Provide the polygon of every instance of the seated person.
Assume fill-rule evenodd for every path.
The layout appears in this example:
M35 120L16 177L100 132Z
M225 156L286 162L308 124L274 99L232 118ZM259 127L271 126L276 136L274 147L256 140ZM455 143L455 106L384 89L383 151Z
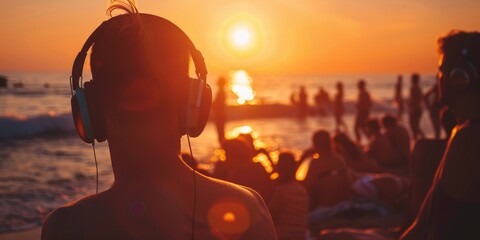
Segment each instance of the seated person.
M391 143L395 154L399 156L395 159L399 161L394 164L398 165L397 167L403 175L406 175L408 171L408 166L410 155L410 136L408 130L404 127L397 123L397 119L393 116L386 114L388 115L383 116L381 121L385 131L384 135L389 139Z
M279 155L278 163L275 167L275 172L278 173L278 177L275 181L275 187L268 206L274 222L278 239L305 239L307 227L308 203L308 194L305 188L295 180L296 163L293 154L288 152L284 152Z
M311 148L304 151L300 160L301 163L307 158L311 159L310 165L307 172L303 183L309 194L310 198L309 202L310 206L310 211L320 207L332 207L341 202L350 199L351 185L347 166L343 160L333 152L331 145L329 133L323 129L315 132L312 139L313 145Z
M174 24L157 16L138 13L132 1L115 3L109 10L124 9L129 13L113 17L103 23L90 37L77 57L72 72L72 110L77 129L83 140L90 143L107 140L115 179L110 189L67 204L51 212L44 221L42 232L42 240L60 239L276 239L274 226L267 208L259 194L249 188L207 177L192 170L180 158L181 136L185 134L196 136L200 134L207 121L211 96L208 87L200 81L189 78L189 53L193 59L200 79L206 80L206 70L201 56L186 35ZM93 80L81 86L80 81L83 64L88 50L93 45L90 62ZM190 83L202 88L204 92L194 91L190 94ZM196 105L195 96L201 97L200 109ZM91 121L93 130L87 128Z
M224 140L224 147L227 165L226 174L224 180L242 185L251 188L259 193L267 203L269 200L273 189L273 185L269 175L261 163L253 161L248 145L242 138Z
M370 157L374 159L381 170L389 172L396 174L398 171L398 158L401 158L395 152L391 142L384 134L382 134L378 120L374 117L367 121L365 130L370 139L369 145L367 147L366 152Z
M333 138L334 148L335 152L342 156L345 161L350 168L355 172L363 173L374 172L379 172L379 169L376 163L354 142L344 133L338 132Z

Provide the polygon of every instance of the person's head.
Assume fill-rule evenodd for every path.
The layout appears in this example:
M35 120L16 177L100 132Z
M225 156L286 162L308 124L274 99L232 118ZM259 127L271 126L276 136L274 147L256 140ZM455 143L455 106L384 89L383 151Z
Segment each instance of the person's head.
M343 92L343 83L340 81L339 80L336 84L336 87L339 92Z
M197 119L207 119L203 117L198 118L198 113L192 113L191 120L187 124L189 104L189 99L194 99L193 94L189 93L192 80L188 77L189 69L189 57L192 56L196 65L204 65L203 58L182 30L167 20L153 15L138 13L135 6L126 4L115 4L109 10L121 9L126 10L127 14L119 15L111 18L100 25L86 42L82 53L87 51L86 47L93 46L90 61L93 80L85 84L85 92L89 114L93 122L94 134L99 129L104 130L107 139L114 135L117 139L134 136L147 138L152 136L179 137L191 128L186 127ZM74 81L74 90L78 84L77 73L82 71L83 62L80 54L76 58L72 74ZM208 106L200 115L208 115L212 92L204 91L202 97L202 106ZM206 69L203 74L202 78L206 78ZM192 90L195 94L200 91Z
M402 84L403 78L403 74L402 76L401 74L397 76L397 82L398 84Z
M413 73L411 76L411 82L413 86L415 86L419 85L420 77L421 76L417 73Z
M366 83L364 79L360 79L357 84L357 88L360 90L364 90L366 87Z
M248 143L243 139L239 138L234 138L236 139L229 139L224 142L223 147L225 151L226 158L227 160L232 166L245 165L251 162L252 161L251 150Z
M226 78L223 76L222 76L218 78L217 81L217 86L221 89L223 89L225 87L226 83Z
M281 182L287 182L292 181L295 179L295 175L297 167L297 164L295 160L294 155L290 152L283 152L279 154L278 162L276 166L275 167L279 175L278 181Z
M316 149L327 151L331 151L331 149L330 134L325 130L317 130L313 135L312 139L313 147Z
M439 65L439 86L441 99L445 104L449 105L467 96L480 96L480 80L479 76L480 68L480 32L475 32L453 31L445 36L438 39L438 51L440 56Z
M379 122L377 118L370 118L367 122L365 126L366 133L370 136L374 136L380 134L381 132L381 128Z
M347 159L345 160L360 160L360 151L358 147L356 145L345 133L339 132L333 137L333 141L335 146L336 151L343 155L348 155Z
M381 120L384 127L387 129L391 128L396 126L397 122L396 118L389 114L385 114L382 118Z

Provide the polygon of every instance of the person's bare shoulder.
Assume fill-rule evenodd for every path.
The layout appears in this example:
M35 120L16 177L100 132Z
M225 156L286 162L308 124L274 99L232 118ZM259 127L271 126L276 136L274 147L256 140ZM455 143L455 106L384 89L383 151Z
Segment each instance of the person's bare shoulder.
M41 238L43 240L70 239L75 235L69 235L75 230L74 225L75 227L77 221L76 217L77 207L73 204L69 204L56 209L50 213L48 215L44 221L42 229Z
M227 236L233 237L239 239L276 239L276 236L272 219L264 201L258 193L247 187L209 177L205 177L201 187L197 189L197 196L203 197L202 203L207 204L204 209L207 223L214 229L221 232Z
M441 185L448 195L459 201L480 201L480 193L477 191L480 186L480 148L477 146L480 139L480 126L476 125L467 125L457 131L451 140L445 154L445 163L442 178Z

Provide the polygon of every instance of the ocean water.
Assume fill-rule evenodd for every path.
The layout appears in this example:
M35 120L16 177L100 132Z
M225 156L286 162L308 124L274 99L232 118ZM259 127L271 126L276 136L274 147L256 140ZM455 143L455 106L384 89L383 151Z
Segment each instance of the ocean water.
M92 146L82 142L76 134L71 117L69 76L68 72L6 72L1 74L9 78L9 88L0 89L0 233L31 228L40 225L44 217L53 209L65 203L95 192L96 182ZM250 76L252 89L258 102L266 104L273 103L289 104L290 94L298 90L301 85L305 86L309 97L309 103L313 105L313 97L320 86L326 89L332 98L335 92L335 84L339 79L344 83L347 111L344 117L351 135L354 115L353 105L357 95L356 83L361 77L367 81L367 87L377 105L381 105L383 110L374 112L372 116L380 116L386 112L395 112L395 106L391 104L397 75L263 75L261 76ZM236 120L227 122L226 129L230 134L243 129L252 130L257 137L256 144L264 147L274 154L287 149L298 155L309 146L312 133L321 128L333 131L334 125L332 115L323 117L313 116L303 120L295 118L256 118ZM199 137L191 140L194 157L199 160L203 168L211 171L212 163L218 159L214 152L218 147L215 129L213 123L208 123L203 134ZM99 191L105 190L112 184L113 178L107 143L98 143L96 147L99 175ZM429 137L433 136L427 113L425 111L420 124ZM435 81L434 74L423 76L421 80L423 90L426 91ZM409 75L404 75L403 96L408 97ZM214 93L217 91L215 81L220 75L211 75L209 81ZM182 138L182 150L187 151L187 140ZM234 103L236 99L233 94L229 94L229 103ZM23 88L13 88L14 83L23 83ZM405 114L402 123L406 126L407 118Z

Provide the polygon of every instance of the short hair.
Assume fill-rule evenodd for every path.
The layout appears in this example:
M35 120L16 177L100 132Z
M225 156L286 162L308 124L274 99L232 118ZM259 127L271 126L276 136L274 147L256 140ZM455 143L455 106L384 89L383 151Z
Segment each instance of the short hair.
M389 114L387 114L383 116L381 120L383 125L385 126L383 127L386 127L395 126L397 122L396 118Z
M133 10L127 11L128 7L122 5L116 7L125 10L129 13L110 18L104 25L100 35L96 37L92 50L90 64L95 86L99 100L103 104L111 107L112 103L119 104L126 102L130 103L136 100L141 101L152 99L151 103L163 102L162 107L170 109L180 106L187 106L182 102L186 95L188 83L189 53L187 40L182 32L156 16L138 13ZM148 104L139 104L143 106ZM155 97L150 98L144 96Z
M470 32L456 30L451 30L446 36L438 38L437 45L437 49L439 54L443 54L447 56L460 57L466 60L471 63L477 72L480 72L480 33L476 31Z
M312 137L312 140L314 147L326 150L331 150L331 148L330 135L328 131L324 130L319 130L315 132Z
M281 152L279 155L278 162L276 166L276 170L279 174L280 175L279 180L282 181L290 181L295 179L295 175L297 168L297 163L296 163L294 155L290 152Z
M411 77L411 79L412 83L417 84L419 83L420 79L420 75L417 73L413 73Z
M380 132L380 125L377 118L371 118L367 121L366 126L367 128L372 131L376 133Z

